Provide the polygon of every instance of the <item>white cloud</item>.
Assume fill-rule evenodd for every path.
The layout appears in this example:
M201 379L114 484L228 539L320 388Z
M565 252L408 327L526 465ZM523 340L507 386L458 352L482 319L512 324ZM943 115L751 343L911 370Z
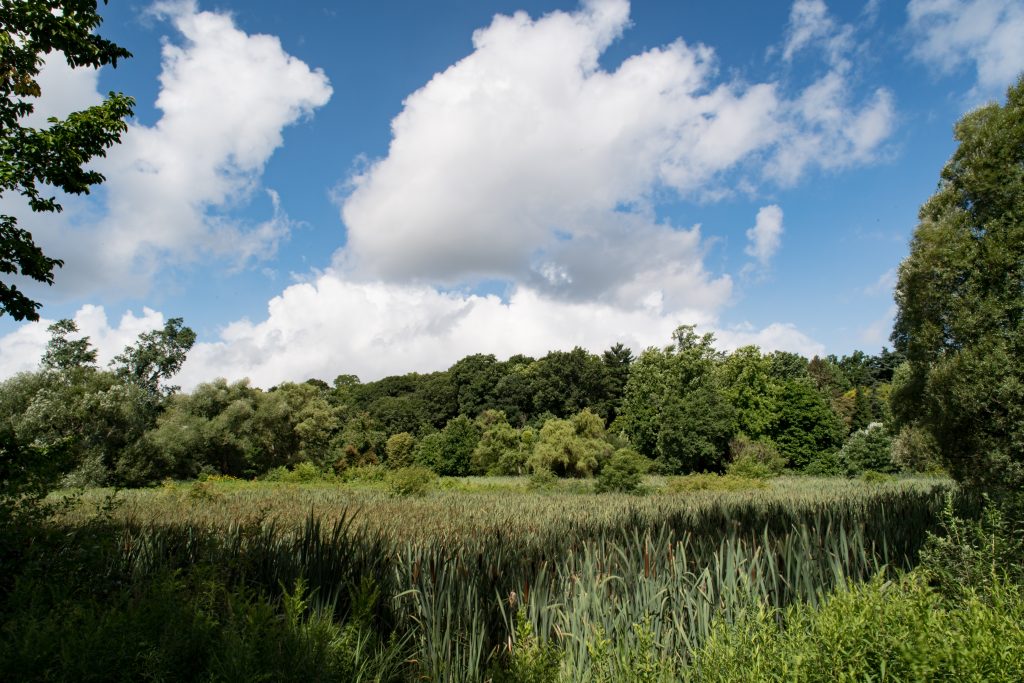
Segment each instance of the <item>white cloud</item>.
M831 34L834 29L834 23L828 15L827 5L821 0L796 0L791 8L790 19L785 46L783 52L783 59L787 61L791 60L795 53L806 47L814 41L824 38Z
M759 330L742 327L720 329L715 332L718 348L731 351L743 346L755 345L765 352L780 350L798 353L808 358L825 355L825 347L800 331L795 325L787 323L773 323Z
M973 66L976 73L976 88L981 95L999 94L1014 81L1024 68L1024 5L1018 0L911 0L907 8L909 29L916 39L912 52L917 59L947 74L966 66Z
M274 217L256 225L231 217L229 211L249 201L269 158L283 144L282 131L327 102L332 92L326 75L284 52L277 37L242 33L227 14L199 11L193 1L157 4L153 12L171 22L181 37L181 44L165 39L157 107L163 114L153 127L131 122L121 144L111 149L108 157L94 164L108 178L101 190L102 209L92 202L65 200L67 214L58 219L23 212L19 217L49 255L74 255L57 277L57 288L81 294L102 284L122 290L144 287L149 277L166 262L186 262L205 257L224 258L236 266L274 254L278 242L289 234L289 221L275 198ZM90 88L95 96L95 73L90 70L69 70L48 64L46 72L54 84L44 82L43 108L53 108L50 98L80 100ZM76 84L68 90L62 84Z
M666 306L714 311L729 299L732 279L707 272L701 263L706 250L700 231L654 220L652 207L666 191L685 198L712 199L768 179L791 185L809 167L837 168L867 161L888 133L893 106L885 90L858 108L844 82L818 82L789 99L776 83L719 82L713 49L678 41L628 57L613 71L601 69L597 58L628 25L628 3L623 0L591 0L574 13L556 12L534 20L524 13L500 17L474 34L474 51L410 95L392 124L393 138L388 153L349 180L350 193L340 201L349 241L335 262L351 278L460 286L491 277L525 284L548 297L625 306L660 296ZM838 44L839 28L826 36Z
M781 244L783 213L782 209L776 205L769 205L759 209L754 226L746 232L749 243L745 250L748 255L754 257L761 266L767 266Z
M326 272L310 282L290 286L269 302L267 318L257 323L240 319L224 328L216 341L197 343L176 382L188 389L221 376L234 380L249 376L257 386L268 387L284 381L301 381L314 376L329 380L342 373L353 373L368 381L390 374L445 369L459 359L472 353L492 353L503 358L518 352L540 356L554 349L567 350L578 344L597 353L620 341L638 352L646 347L669 344L673 329L681 323L696 323L704 330L717 332L720 348L729 349L754 342L766 350L783 349L809 354L821 353L821 346L790 325L774 324L760 330L748 328L716 331L715 320L698 311L667 312L655 297L633 310L591 302L568 303L547 298L528 288L518 288L505 303L493 296L442 293L430 286L350 282L334 272ZM104 364L144 331L163 327L164 316L146 308L140 317L127 312L116 326L111 326L102 307L85 306L74 316L82 332L91 336ZM27 323L0 339L0 378L36 368L48 338L46 327L51 321Z
M893 131L896 115L893 94L885 88L878 88L858 106L853 105L854 96L852 84L857 52L866 50L866 45L858 45L855 39L856 29L851 25L840 25L831 17L823 0L796 0L792 7L783 54L784 61L791 61L798 52L817 47L824 52L830 69L785 105L785 137L787 141L767 163L765 175L784 185L793 185L811 164L829 170L837 170L876 161L880 148Z

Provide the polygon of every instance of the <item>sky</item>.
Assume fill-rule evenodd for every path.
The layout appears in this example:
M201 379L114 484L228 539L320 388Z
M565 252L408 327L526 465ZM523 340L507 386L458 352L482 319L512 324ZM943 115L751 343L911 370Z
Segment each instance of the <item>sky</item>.
M354 373L365 381L391 374L440 370L471 353L540 355L580 345L597 353L619 341L638 351L669 343L678 324L695 324L726 351L747 344L805 354L877 353L887 342L895 310L892 291L922 204L935 191L941 167L955 149L952 126L968 110L1003 97L1024 66L1024 3L1019 0L897 0L775 2L468 0L284 3L261 0L110 1L99 33L134 53L116 68L72 70L54 53L39 76L42 93L28 126L95 104L110 90L133 95L138 104L121 143L91 165L107 177L89 196L62 197L62 214L32 214L14 194L1 197L3 214L14 214L49 256L65 260L53 286L17 283L44 304L38 324L0 317L0 379L37 367L52 321L72 317L106 362L140 334L179 316L199 334L177 382L188 388L217 377L248 378L258 386Z

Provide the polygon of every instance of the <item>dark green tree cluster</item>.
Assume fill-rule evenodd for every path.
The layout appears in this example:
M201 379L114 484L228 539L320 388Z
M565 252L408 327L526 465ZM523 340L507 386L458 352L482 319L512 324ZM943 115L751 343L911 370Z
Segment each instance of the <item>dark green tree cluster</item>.
M67 484L136 484L216 473L239 477L258 477L278 468L312 467L326 474L364 465L424 466L443 476L518 475L546 470L560 476L589 477L599 474L615 453L627 448L632 455L622 461L669 474L723 470L742 453L760 453L752 470L777 472L779 461L799 470L827 458L821 473L845 473L875 466L835 465L835 457L851 429L834 406L828 385L821 389L810 369L827 367L840 392L852 383L843 368L871 366L872 356L810 361L790 352L763 354L754 346L726 354L715 350L712 337L681 326L671 347L646 349L637 360L620 343L599 356L578 348L535 359L517 355L504 362L481 354L465 357L446 371L395 376L364 384L352 375L339 375L332 386L321 380L282 384L267 390L218 378L183 394L170 383L195 339L194 333L175 318L160 330L144 333L105 369L96 367L96 352L69 319L55 323L38 372L22 374L0 384L2 422L20 445L72 443L74 469ZM875 392L888 387L869 374L862 380Z
M195 339L195 334L177 318L169 320L163 328L142 334L135 344L125 348L106 369L99 368L88 337L77 336L77 327L72 320L62 320L50 326L51 337L37 372L22 373L0 384L0 430L6 434L12 449L61 449L70 453L71 482L93 485L110 481L127 484L145 483L161 476L189 474L169 467L163 461L163 451L153 448L151 435L167 408L175 389L167 382L179 369Z

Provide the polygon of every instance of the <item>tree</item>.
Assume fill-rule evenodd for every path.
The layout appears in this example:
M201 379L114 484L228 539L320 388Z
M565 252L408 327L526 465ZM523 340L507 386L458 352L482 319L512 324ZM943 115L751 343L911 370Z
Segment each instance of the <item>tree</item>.
M534 472L548 470L560 476L587 477L592 476L603 467L613 453L613 448L605 438L604 421L590 410L586 409L567 419L552 418L546 421L541 429L538 441L529 462L530 469Z
M183 318L171 318L161 330L154 330L139 335L137 342L132 346L127 346L122 353L114 358L113 365L118 376L124 380L132 382L154 395L174 393L179 387L171 386L161 386L163 382L178 372L186 359L188 353L195 341L196 335L192 329L183 326Z
M930 431L950 472L961 481L1000 493L1019 491L1024 484L1024 346L1024 76L1008 90L1006 105L990 104L966 114L954 127L958 148L942 170L938 190L921 208L909 255L901 264L895 294L898 310L891 341L909 363L894 374L892 397L893 414L899 426L916 424Z
M94 33L102 20L97 11L97 0L21 0L0 3L0 90L3 96L0 102L0 197L11 191L24 196L33 212L59 212L62 208L55 196L48 196L51 187L72 194L82 194L105 179L99 172L85 168L90 159L103 156L128 128L124 118L132 115L134 99L112 91L101 104L71 114L63 121L50 117L48 127L37 129L22 124L34 110L33 100L42 94L37 78L47 55L60 52L70 66L100 68L131 56L128 51ZM64 265L62 260L46 256L34 242L31 233L18 226L15 216L0 214L0 274L18 275L52 285L54 268ZM27 296L15 284L0 281L0 315L7 313L16 319L38 320L40 304Z
M729 440L735 430L734 410L722 391L717 369L722 360L721 354L713 348L713 335L697 335L693 326L681 326L672 334L676 344L660 349L648 348L632 363L621 406L613 430L625 434L633 447L643 456L654 459L662 472L675 473L706 469L721 469Z
M71 319L61 319L48 327L51 336L41 361L41 367L45 370L59 372L69 371L75 369L95 368L97 351L92 347L88 336L77 339L68 339L69 335L78 333L78 326Z
M780 452L794 468L802 468L823 455L834 451L841 443L845 431L841 419L833 412L824 398L809 380L797 380L783 383L779 386L776 396L777 413L767 435L775 442Z

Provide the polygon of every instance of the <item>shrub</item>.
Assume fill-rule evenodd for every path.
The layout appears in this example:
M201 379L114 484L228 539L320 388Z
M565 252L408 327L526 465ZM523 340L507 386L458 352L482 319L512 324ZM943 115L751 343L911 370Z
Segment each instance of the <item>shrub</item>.
M1024 680L1024 660L1018 655L1024 648L1024 631L1019 627L1024 615L1024 599L1019 586L998 581L989 592L989 597L973 593L956 609L945 609L919 573L910 573L891 583L880 576L870 582L835 592L817 607L799 602L784 612L764 607L744 613L731 625L720 620L706 641L694 654L689 680L719 682L742 680L752 682L790 680L814 681L845 680L935 681L939 680L1014 681Z
M930 534L920 553L920 568L944 597L961 599L974 589L984 589L1003 576L1019 583L1024 582L1024 540L1019 529L1015 529L999 507L987 501L979 518L964 520L954 513L954 498L949 494L944 508L941 534Z
M851 475L858 474L867 470L884 473L895 473L899 469L893 461L891 456L892 438L887 429L880 423L872 423L871 425L850 435L840 452L839 456L846 464L847 474Z
M559 682L560 651L552 640L542 644L534 633L532 626L521 608L515 615L515 629L514 636L509 638L506 648L505 656L504 667L499 666L493 671L492 680L496 683L555 683Z
M366 483L381 482L385 480L389 472L385 466L373 464L347 468L342 475L343 482L357 482Z
M402 432L393 435L387 439L385 448L386 454L386 463L389 468L397 469L413 465L413 458L416 445L415 437L407 432Z
M262 479L266 481L290 483L309 483L321 481L328 481L334 479L333 475L323 471L310 462L302 462L297 464L290 470L285 467L281 466L270 469L263 475Z
M892 441L891 457L894 464L906 471L926 473L939 473L943 471L938 445L932 435L925 429L912 425L905 425Z
M387 485L390 492L399 496L422 496L435 487L438 480L437 475L431 469L421 466L411 466L397 469L390 472L387 477Z
M860 476L861 481L867 484L883 484L894 480L893 475L878 472L874 470L865 470Z
M847 473L847 467L844 459L840 456L838 451L825 451L816 457L802 470L806 474L816 476L845 476Z
M529 490L550 490L554 488L558 485L558 478L550 469L537 469L530 475L528 486Z
M612 492L634 494L643 493L642 484L643 475L649 470L650 462L631 449L623 448L616 451L598 475L595 486L595 493L601 493Z
M726 469L728 474L742 477L762 479L781 475L787 462L786 458L781 455L773 443L767 439L752 440L747 436L740 434L729 442L731 460Z

